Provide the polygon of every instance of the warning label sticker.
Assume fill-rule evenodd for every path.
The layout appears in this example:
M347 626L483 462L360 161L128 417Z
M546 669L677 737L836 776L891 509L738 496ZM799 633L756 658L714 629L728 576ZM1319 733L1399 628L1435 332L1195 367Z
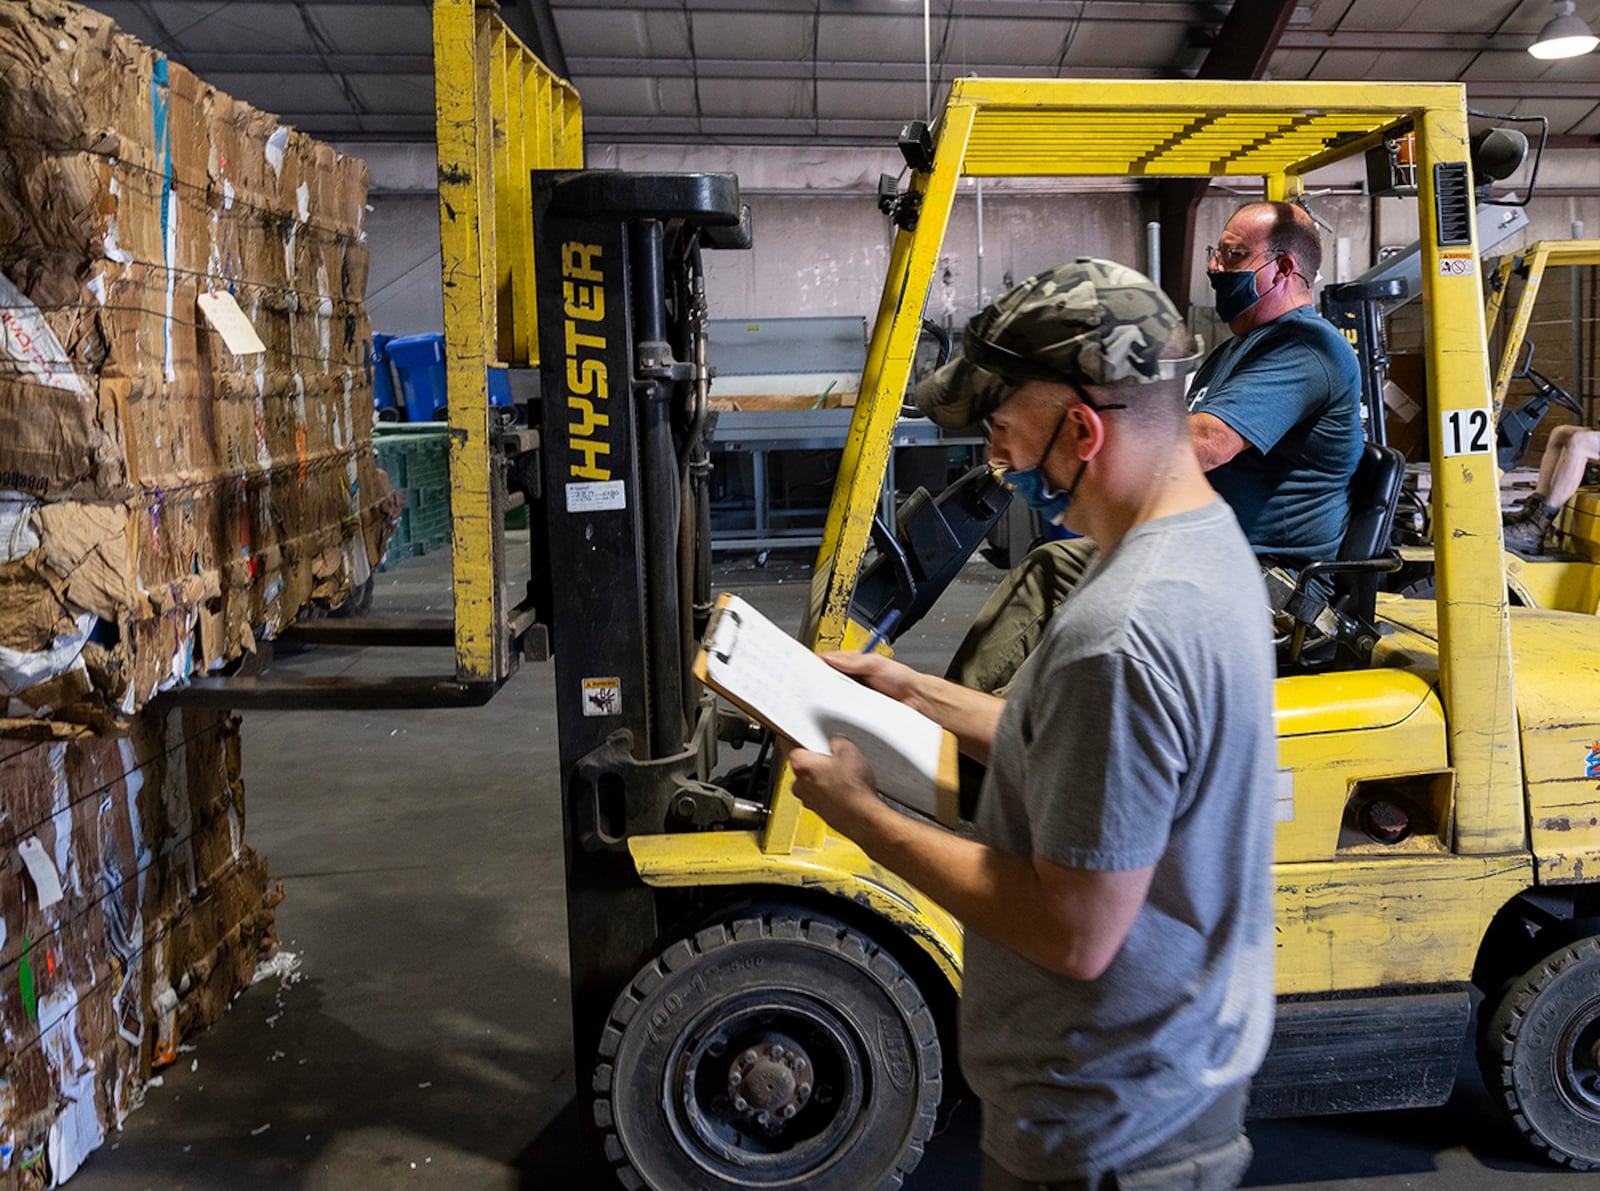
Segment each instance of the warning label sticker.
M582 712L585 717L615 716L621 714L621 683L618 677L597 677L582 679L583 693Z
M1441 251L1439 258L1438 274L1442 277L1470 277L1475 276L1476 259L1473 253L1457 251Z

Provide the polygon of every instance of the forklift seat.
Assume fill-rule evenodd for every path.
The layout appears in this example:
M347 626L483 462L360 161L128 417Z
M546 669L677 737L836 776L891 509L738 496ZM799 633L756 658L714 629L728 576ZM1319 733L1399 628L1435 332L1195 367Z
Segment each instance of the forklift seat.
M1323 666L1337 655L1345 666L1367 666L1376 637L1374 623L1379 575L1399 569L1399 561L1388 545L1404 477L1405 459L1399 451L1382 444L1366 442L1349 486L1351 515L1335 561L1310 564L1301 570L1288 604L1300 621L1287 645L1286 667L1293 671L1309 664ZM1326 576L1333 590L1326 605L1341 625L1335 639L1307 649L1307 630L1322 604L1307 593L1312 580Z
M1340 563L1379 559L1388 552L1392 528L1405 471L1405 458L1398 450L1382 444L1366 442L1350 485L1351 518L1337 556ZM1377 574L1370 572L1335 573L1333 580L1336 593L1354 597L1369 618L1375 603Z

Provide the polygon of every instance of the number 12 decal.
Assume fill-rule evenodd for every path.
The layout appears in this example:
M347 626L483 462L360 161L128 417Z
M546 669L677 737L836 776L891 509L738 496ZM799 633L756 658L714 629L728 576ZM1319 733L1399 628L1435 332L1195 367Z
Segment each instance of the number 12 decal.
M1443 455L1447 457L1469 454L1486 454L1491 451L1493 438L1489 410L1481 408L1465 410L1443 410Z

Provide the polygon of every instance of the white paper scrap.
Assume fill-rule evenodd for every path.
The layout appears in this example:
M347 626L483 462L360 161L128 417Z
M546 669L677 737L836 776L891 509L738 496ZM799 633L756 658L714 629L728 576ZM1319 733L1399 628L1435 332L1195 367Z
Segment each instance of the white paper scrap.
M266 347L230 292L224 291L212 291L198 295L197 301L208 322L221 336L227 349L235 355L248 355L266 352Z
M54 1186L61 1186L75 1174L89 1154L104 1142L104 1133L95 1112L95 1068L91 1063L87 1069L74 1075L62 1075L60 1091L65 1106L49 1131L47 1145L49 1166Z
M18 844L18 851L33 880L39 896L41 909L47 909L63 899L63 891L58 872L48 852L36 837L30 836Z
M38 307L22 294L4 274L0 274L0 356L15 362L32 378L43 385L72 392L85 399L92 395L78 374L72 361Z

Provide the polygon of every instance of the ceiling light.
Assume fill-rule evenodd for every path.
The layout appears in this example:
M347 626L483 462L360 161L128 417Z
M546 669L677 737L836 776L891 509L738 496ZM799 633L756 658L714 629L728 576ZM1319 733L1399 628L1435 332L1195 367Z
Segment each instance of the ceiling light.
M1600 43L1600 39L1582 19L1574 15L1575 0L1552 0L1553 17L1541 30L1527 52L1539 59L1557 59L1573 57L1592 52Z

